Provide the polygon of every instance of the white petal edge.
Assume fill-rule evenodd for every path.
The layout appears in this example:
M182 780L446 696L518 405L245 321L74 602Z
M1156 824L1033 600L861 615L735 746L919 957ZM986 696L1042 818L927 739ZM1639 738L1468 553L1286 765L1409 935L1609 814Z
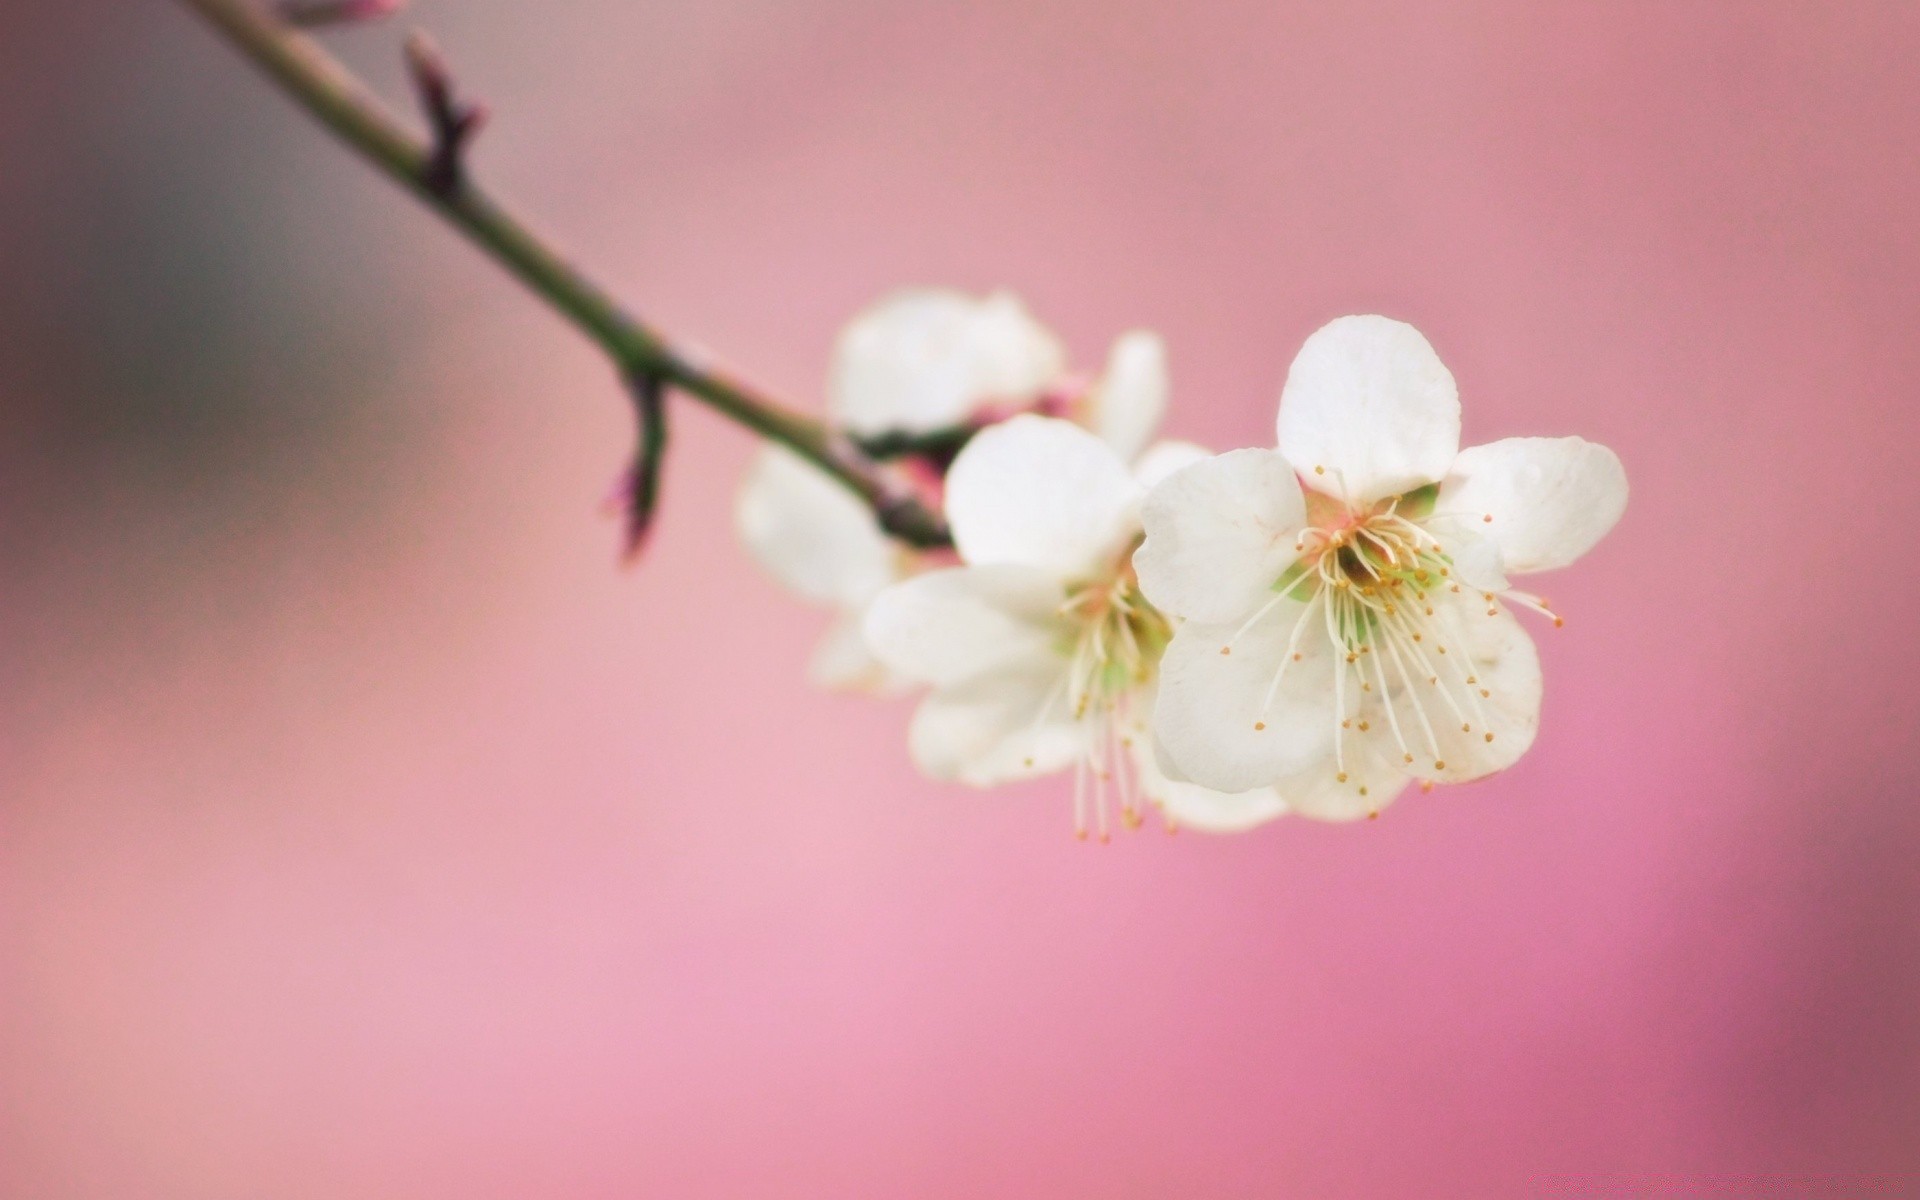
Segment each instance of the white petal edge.
M1067 421L1022 414L976 434L956 459L947 475L945 506L957 550L965 562L976 565L1019 564L1048 570L1067 580L1104 571L1138 532L1138 506L1143 491L1113 449L1091 433Z
M1458 456L1441 487L1435 514L1483 524L1485 534L1498 543L1506 571L1525 574L1567 566L1593 547L1619 521L1627 503L1628 485L1620 459L1607 447L1577 438L1512 438L1466 449Z
M1182 440L1162 440L1152 444L1133 461L1133 475L1142 488L1149 490L1179 470L1213 456L1212 450L1195 443Z
M1190 784L1164 780L1157 783L1154 790L1143 789L1160 807L1170 827L1212 834L1233 834L1247 831L1287 815L1288 807L1276 789L1270 787L1239 793L1221 793Z
M1297 557L1296 540L1307 519L1303 497L1291 464L1276 451L1245 448L1187 465L1156 484L1142 504L1141 517L1146 539L1133 561L1144 593L1156 607L1179 618L1215 623L1243 620L1274 597L1271 587Z
M1349 745L1343 755L1344 763L1332 758L1304 772L1279 782L1274 788L1291 813L1309 819L1326 822L1349 822L1376 816L1402 793L1411 780L1380 755L1363 747Z
M1377 315L1338 318L1310 336L1291 365L1283 390L1276 425L1280 451L1316 488L1355 503L1369 503L1440 481L1459 449L1460 408L1455 381L1424 336L1409 324Z
M1131 757L1136 771L1140 794L1159 807L1170 828L1194 829L1204 833L1223 834L1243 832L1287 814L1287 807L1275 788L1267 787L1234 793L1220 792L1166 775L1157 737L1152 731L1151 709L1155 699L1150 691L1139 698L1140 709L1146 713L1145 729L1136 731Z
M828 414L854 434L868 436L892 431L923 432L964 422L986 403L1030 401L1066 371L1065 347L1009 292L996 292L982 300L951 289L917 288L893 292L857 315L839 335L828 371Z
M756 561L783 586L812 602L852 607L860 605L897 577L901 563L900 550L880 530L870 511L845 488L801 458L782 448L772 446L762 451L749 468L736 502L735 522L738 535Z
M913 682L881 663L872 653L865 640L862 611L841 614L821 637L808 664L807 675L811 684L829 690L855 692L885 697L902 694L913 686Z
M1170 387L1164 342L1158 335L1144 330L1128 332L1115 340L1093 397L1092 425L1095 432L1110 445L1122 460L1132 462L1145 448L1162 421L1167 407Z
M1045 571L1005 565L990 567L958 567L930 571L884 589L869 604L863 626L867 646L881 663L913 681L944 687L1008 668L1043 667L1061 661L1054 648L1062 633L1057 609L1065 597L1058 581Z
M1234 626L1187 623L1177 631L1163 657L1153 716L1154 740L1164 775L1230 794L1271 785L1324 761L1331 755L1336 703L1330 646L1319 625L1319 607L1285 600L1237 636ZM1349 688L1344 698L1349 708L1358 704L1358 688ZM1291 635L1297 627L1303 632L1296 642ZM1231 653L1221 653L1231 639Z
M917 767L929 777L983 788L1055 772L1077 761L1084 749L1086 731L1073 719L1060 693L1062 670L1009 670L980 676L959 685L938 690L921 702L909 728L909 749Z

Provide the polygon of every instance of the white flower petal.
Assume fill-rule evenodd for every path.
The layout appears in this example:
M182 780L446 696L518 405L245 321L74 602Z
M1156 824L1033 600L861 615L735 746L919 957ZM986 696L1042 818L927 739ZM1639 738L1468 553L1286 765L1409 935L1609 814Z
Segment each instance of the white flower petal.
M1058 579L1043 571L1015 566L949 568L931 571L886 588L869 605L864 624L867 645L882 663L912 680L943 687L1012 667L1049 667L1062 657L1054 650L1064 633L1058 609L1065 596Z
M1275 789L1268 787L1233 793L1219 792L1168 776L1164 768L1164 755L1152 730L1151 710L1155 699L1152 689L1146 689L1137 697L1138 711L1145 714L1143 727L1135 730L1131 754L1140 793L1161 808L1171 827L1190 828L1209 833L1241 832L1286 814L1286 806Z
M762 452L748 471L736 504L736 532L757 561L784 586L810 601L847 607L859 606L898 576L901 552L881 531L868 508L834 480L786 449L771 447Z
M1458 784L1508 768L1530 748L1537 733L1542 690L1541 670L1533 641L1517 620L1502 608L1490 617L1484 604L1449 600L1435 604L1444 614L1439 628L1446 631L1449 663L1435 655L1427 660L1442 684L1432 684L1417 664L1408 664L1411 683L1402 680L1389 662L1390 693L1406 745L1416 761L1398 767L1415 778ZM1399 753L1376 692L1365 709L1372 746L1390 758ZM1428 718L1423 726L1414 710L1416 702Z
M1236 638L1233 626L1189 622L1179 629L1164 655L1153 716L1155 740L1164 774L1216 790L1238 793L1269 785L1320 763L1331 753L1335 703L1331 655L1320 622L1319 606L1284 600ZM1349 707L1358 703L1357 686L1346 697Z
M1331 758L1304 772L1279 782L1274 789L1290 812L1316 821L1343 822L1372 817L1393 802L1411 780L1379 753L1353 739L1343 749L1343 764Z
M1057 771L1077 761L1085 746L1085 731L1074 721L1064 698L1065 670L996 671L932 693L917 709L909 731L909 749L917 766L932 778L985 787Z
M1504 592L1509 585L1504 571L1500 545L1482 531L1485 527L1478 517L1470 519L1456 514L1435 514L1422 522L1423 527L1439 541L1443 553L1451 560L1453 578L1483 592Z
M1117 338L1093 395L1092 425L1095 432L1113 448L1122 461L1133 461L1147 445L1164 416L1169 396L1169 381L1164 344L1157 335L1147 331L1132 331Z
M947 289L910 289L891 294L858 315L840 335L829 371L828 410L833 419L856 435L868 436L892 431L923 432L965 422L982 405L992 402L1022 402L1032 399L1061 376L1067 363L1063 346L1011 293L996 293L982 300Z
M1435 513L1484 523L1485 533L1498 543L1506 570L1520 574L1567 566L1595 545L1617 523L1626 505L1628 486L1621 462L1609 448L1574 437L1556 438L1513 438L1466 449L1457 457L1441 488Z
M1282 393L1277 423L1280 450L1315 488L1354 502L1373 502L1441 480L1459 447L1460 409L1455 381L1423 335L1408 324L1379 316L1352 316L1336 319L1310 336L1293 362Z
M1275 451L1245 448L1188 465L1159 483L1148 495L1140 512L1147 539L1133 559L1144 594L1160 610L1181 618L1213 623L1243 620L1273 597L1272 586L1298 556L1295 539L1307 520L1302 494L1290 463Z
M995 425L976 435L956 459L946 479L945 507L959 554L970 564L1018 564L1047 569L1063 580L1089 575L1105 567L1137 533L1141 489L1112 449L1088 431L1063 420L1023 415Z
M1277 789L1270 787L1239 793L1223 793L1180 782L1163 780L1157 782L1154 790L1147 790L1144 778L1143 791L1157 801L1172 827L1216 834L1243 832L1288 814L1288 808Z
M864 612L847 612L838 617L817 644L808 666L808 679L816 686L832 690L854 691L883 696L896 695L909 689L913 682L884 666L873 654L866 644L863 627Z
M1149 490L1178 470L1212 456L1212 451L1196 443L1179 440L1162 440L1151 445L1133 461L1133 475L1142 488Z

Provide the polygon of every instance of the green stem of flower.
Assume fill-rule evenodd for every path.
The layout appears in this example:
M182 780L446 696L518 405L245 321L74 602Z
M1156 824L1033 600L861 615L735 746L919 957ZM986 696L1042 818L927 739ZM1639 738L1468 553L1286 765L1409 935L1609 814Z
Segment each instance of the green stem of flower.
M250 0L181 0L202 15L297 102L349 146L482 247L529 288L596 342L630 379L659 378L699 400L717 412L810 461L858 495L890 534L915 546L938 547L951 542L942 518L893 484L873 460L821 422L792 411L675 347L661 332L638 320L510 211L461 174L449 181L434 172L435 149L408 131L360 80L312 40Z

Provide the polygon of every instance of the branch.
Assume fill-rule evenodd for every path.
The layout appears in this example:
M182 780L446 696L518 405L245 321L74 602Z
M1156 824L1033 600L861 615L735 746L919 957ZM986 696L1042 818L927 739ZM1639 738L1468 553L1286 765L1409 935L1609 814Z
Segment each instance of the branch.
M467 145L485 122L489 111L484 106L460 101L455 96L451 73L437 47L423 32L415 31L405 43L405 56L410 76L433 133L432 147L423 170L422 182L436 196L448 201L461 190L465 182L464 156Z
M917 547L940 547L951 543L943 520L899 486L870 458L816 420L793 411L677 348L665 335L633 316L526 224L457 170L451 184L443 178L442 154L409 132L355 76L311 40L249 0L180 0L209 21L292 98L357 153L391 177L472 240L602 348L627 379L653 378L682 390L725 417L794 451L840 482L868 505L887 533ZM448 112L457 115L449 81L446 97ZM451 161L457 169L460 146L455 144Z
M633 464L623 482L621 498L625 521L624 560L630 564L637 561L645 547L658 507L660 477L667 443L667 430L664 383L658 376L642 375L628 381L635 404L639 438Z
M403 7L404 0L281 0L280 15L288 24L303 28L313 28L378 20L391 15Z

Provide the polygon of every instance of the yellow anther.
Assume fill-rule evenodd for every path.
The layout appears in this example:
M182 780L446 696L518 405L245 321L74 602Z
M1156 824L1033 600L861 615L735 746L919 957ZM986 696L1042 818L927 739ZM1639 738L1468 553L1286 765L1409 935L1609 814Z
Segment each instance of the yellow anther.
M1262 731L1266 728L1266 724L1262 721L1255 721L1253 728L1257 731Z
M1446 763L1442 760L1436 760L1434 767L1435 770L1442 770L1446 769Z

